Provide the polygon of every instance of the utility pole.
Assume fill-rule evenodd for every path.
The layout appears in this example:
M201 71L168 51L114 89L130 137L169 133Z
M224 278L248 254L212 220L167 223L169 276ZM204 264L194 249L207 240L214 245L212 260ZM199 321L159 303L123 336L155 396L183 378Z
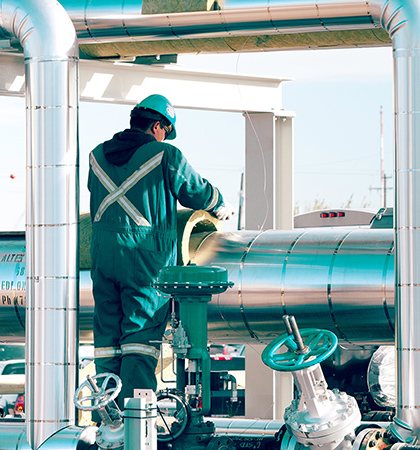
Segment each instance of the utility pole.
M386 176L384 170L384 150L383 115L383 108L381 105L380 110L380 174L381 180L380 187L376 188L372 187L369 187L369 190L380 190L380 203L382 208L387 208L387 190L393 187L387 187L387 179L391 179L391 176Z

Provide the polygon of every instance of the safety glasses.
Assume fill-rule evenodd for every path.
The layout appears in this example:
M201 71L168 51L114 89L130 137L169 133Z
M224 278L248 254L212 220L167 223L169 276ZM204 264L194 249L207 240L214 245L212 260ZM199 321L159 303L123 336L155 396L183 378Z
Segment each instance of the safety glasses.
M163 128L165 131L165 139L167 139L167 138L172 131L173 128L172 125L169 125L169 127L166 126L161 123L160 122L161 128Z

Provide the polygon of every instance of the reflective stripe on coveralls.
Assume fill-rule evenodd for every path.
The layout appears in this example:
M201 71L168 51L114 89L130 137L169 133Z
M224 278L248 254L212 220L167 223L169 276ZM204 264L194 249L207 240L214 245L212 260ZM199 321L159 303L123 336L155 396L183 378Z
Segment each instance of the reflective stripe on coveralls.
M134 343L129 343L121 345L122 355L124 356L130 354L141 354L146 356L150 356L158 360L159 360L160 352L155 347L144 345L146 344Z
M133 343L123 344L121 348L117 347L100 347L94 349L94 358L112 358L118 356L130 354L142 354L147 356L151 356L156 359L159 359L160 353L156 348L144 344Z
M101 203L95 215L94 221L98 222L107 208L113 203L117 201L120 205L134 221L139 226L146 226L151 227L150 224L129 200L125 196L126 192L130 189L140 180L154 169L160 165L163 156L163 152L161 152L145 163L118 187L99 165L93 153L90 154L90 162L93 171L102 184L110 193Z
M118 347L102 347L98 348L94 348L94 355L95 359L98 358L112 358L117 356L121 356L122 352L120 348Z
M211 201L208 207L203 210L208 211L209 211L213 209L217 204L219 200L219 192L217 188L214 188L213 191L213 196Z

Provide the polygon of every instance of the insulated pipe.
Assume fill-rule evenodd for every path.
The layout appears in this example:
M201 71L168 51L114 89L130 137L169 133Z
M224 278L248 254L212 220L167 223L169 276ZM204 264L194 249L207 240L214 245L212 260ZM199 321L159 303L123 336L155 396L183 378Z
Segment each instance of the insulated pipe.
M254 436L274 436L284 425L284 421L272 420L243 419L219 418L213 418L209 419L213 422L216 427L215 435L241 435L245 436L249 435Z
M419 203L420 175L420 91L418 87L420 68L420 2L412 0L393 0L386 3L382 11L381 25L387 30L393 41L394 73L395 151L395 214L396 254L395 289L396 311L397 386L395 432L405 438L407 443L412 443L411 433L420 438L420 292L420 207Z
M234 287L213 299L208 308L209 328L209 337L230 342L258 341L268 343L277 336L286 332L282 318L284 314L295 316L301 328L314 327L333 331L342 343L367 344L389 343L394 340L393 255L393 230L347 229L303 229L288 231L246 231L226 233L214 232L201 242L193 262L199 265L215 265L225 267L229 273L229 280L235 283Z
M185 251L188 242L183 242L185 262L191 261L203 265L216 265L224 267L229 271L229 278L235 285L219 296L214 296L208 306L208 322L209 338L213 341L248 343L259 341L266 343L285 332L282 314L294 315L302 328L313 327L328 329L336 333L342 343L369 344L391 344L394 339L394 235L392 229L314 229L287 231L251 231L194 233L186 238L190 243L189 256ZM0 235L0 340L12 342L20 340L24 335L25 307L25 287L22 275L25 266L24 235ZM80 336L83 341L92 341L92 325L93 303L89 270L81 270L80 275ZM87 239L81 249L82 254L89 245Z
M36 449L49 437L61 429L75 422L74 406L71 401L76 382L78 329L78 226L78 136L77 129L78 107L78 50L76 34L71 21L62 6L53 0L2 0L0 14L0 33L9 38L17 38L24 48L25 60L27 127L27 152L26 259L27 296L26 313L26 406L27 438L31 448Z
M95 445L96 427L90 426L83 428L70 426L54 435L42 445L42 450L79 450L94 449L98 447ZM30 447L25 438L25 428L24 423L17 421L12 422L0 423L1 450L30 450L34 447Z
M379 20L381 3L356 0L342 2L326 0L293 2L286 2L282 0L254 0L248 1L228 0L222 1L222 9L214 11L202 11L153 14L142 14L142 1L115 0L111 4L104 1L59 0L68 12L75 26L80 43L131 42L135 39L145 41L248 36L278 34L343 30L350 29L356 30L380 28ZM158 2L156 9L160 8Z

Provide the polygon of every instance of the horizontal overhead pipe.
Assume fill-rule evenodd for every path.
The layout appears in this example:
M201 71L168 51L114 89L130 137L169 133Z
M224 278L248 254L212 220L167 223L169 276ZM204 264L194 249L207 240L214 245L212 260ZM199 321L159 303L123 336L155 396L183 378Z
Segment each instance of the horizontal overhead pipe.
M301 1L288 2L280 1L238 1L234 0L219 2L221 9L207 11L207 1L201 0L177 4L173 2L158 1L148 2L117 0L111 4L101 1L93 2L60 0L74 22L82 51L93 58L118 58L127 56L172 54L176 53L265 51L280 49L391 45L391 40L380 24L382 3L356 0L343 2L332 2L325 0L315 2ZM176 5L176 9L168 7ZM187 7L191 10L181 10Z
M112 3L106 2L92 2L68 0L61 0L75 26L80 43L98 43L139 40L151 41L156 40L188 39L242 36L251 36L259 34L295 33L328 31L352 29L380 29L381 3L358 0L342 2L332 2L328 0L318 0L317 2L301 1L286 2L282 0L260 1L256 0L247 2L224 1L220 10L206 11L181 11L160 13L158 5L164 2L157 2L154 14L142 14L141 2L127 2L123 0L117 0Z

